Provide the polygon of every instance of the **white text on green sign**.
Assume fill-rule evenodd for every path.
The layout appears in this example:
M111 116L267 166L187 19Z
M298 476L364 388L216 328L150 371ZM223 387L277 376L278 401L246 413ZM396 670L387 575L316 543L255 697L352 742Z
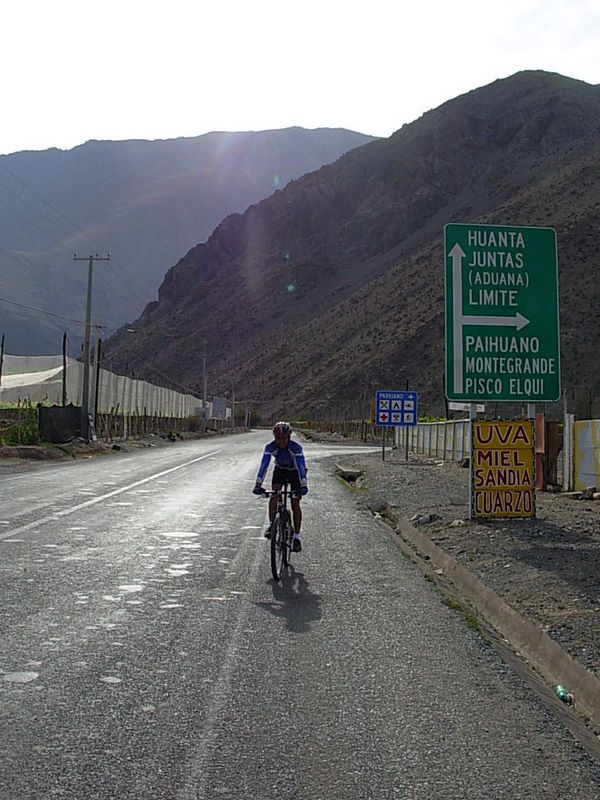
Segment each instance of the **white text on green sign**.
M521 402L549 402L560 398L560 379L556 237L554 229L458 224L445 226L446 280L446 394L448 399L469 401L498 400Z

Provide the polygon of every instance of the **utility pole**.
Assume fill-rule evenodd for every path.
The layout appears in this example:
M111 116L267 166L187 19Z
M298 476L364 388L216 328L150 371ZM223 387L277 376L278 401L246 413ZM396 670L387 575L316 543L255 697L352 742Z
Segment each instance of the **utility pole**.
M203 339L203 413L202 432L205 433L207 428L207 387L206 364L206 339Z
M94 429L96 429L96 418L98 394L98 388L97 383L98 375L100 332L100 317L96 323L96 330L95 343L93 347L90 341L90 376L89 399L89 405L91 408L89 415L92 419Z
M3 333L1 338L0 347L0 387L1 385L3 364L4 356L5 334Z
M88 415L89 401L89 392L90 346L91 316L92 304L92 285L93 265L94 261L106 261L110 260L110 254L105 257L100 257L98 254L90 255L86 258L79 258L74 254L74 261L88 261L88 275L85 336L82 397L80 434L83 439L89 439L89 419Z
M1 389L2 377L2 372L4 356L5 336L2 332L0 343L0 387ZM0 445L2 445L2 438L0 434Z
M231 424L232 432L235 428L235 383L232 383L232 403L231 420Z
M66 406L67 402L67 359L66 352L67 334L65 331L63 334L62 356L63 364L62 396L62 407Z
M101 356L102 340L97 337L96 344L96 350L95 354L96 360L95 388L94 407L94 425L97 432L98 429L97 419L98 413L99 387L100 381L100 366Z

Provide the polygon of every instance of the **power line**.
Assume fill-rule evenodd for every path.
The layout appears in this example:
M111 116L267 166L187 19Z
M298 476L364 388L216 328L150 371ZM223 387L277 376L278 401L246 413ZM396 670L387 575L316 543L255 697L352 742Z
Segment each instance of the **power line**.
M40 263L35 263L21 252L13 253L6 251L8 255L14 256L14 260L22 279L24 279L27 270L34 286L37 284L37 288L43 288L44 292L43 295L48 303L49 298L53 297L57 290L56 281L52 279L52 275L40 270ZM8 270L12 266L9 257L2 264L6 264ZM26 285L31 285L28 281Z
M0 301L26 309L38 313L56 318L61 320L78 324L84 326L85 322L79 319L71 318L51 312L14 301L0 296ZM94 323L94 327L102 331L106 334L116 333L122 326L118 327L102 325L98 323Z
M11 177L22 185L52 211L68 223L71 228L80 234L94 246L94 249L103 249L99 245L87 232L83 230L60 210L54 207L51 203L5 165L4 159L0 159L0 165ZM66 233L70 233L70 231L46 213L39 209L5 183L4 188L17 197L20 201L29 206L36 212L43 215L51 224L61 229ZM109 264L109 271L128 289L134 293L140 302L144 305L148 302L148 297L139 295L135 283L129 274L128 276L129 284L119 272L115 270ZM127 268L116 259L112 258L114 262L123 272L127 273ZM32 223L40 230L36 222Z
M0 166L15 180L21 184L52 211L64 220L76 231L86 238L94 246L94 250L98 247L98 243L60 210L54 207L50 202L31 187L10 169L6 166L4 158L0 158ZM87 324L82 320L75 319L17 302L0 296L0 301L61 320L84 326ZM191 394L192 390L188 387L182 385L156 368L145 360L135 348L129 347L140 364L170 384ZM16 191L5 184L4 188L37 213L42 215L53 225L69 234L69 232L64 226L30 202ZM133 285L124 280L122 275L111 267L113 262L125 272L128 270L118 260L111 256L112 261L108 266L110 272L118 278L126 288L131 289L143 304L147 304L147 298L138 296ZM107 334L116 332L119 328L96 325L95 327ZM24 259L33 267L35 265L28 259ZM40 231L39 226L35 223ZM22 218L26 219L22 214Z
M137 349L128 345L128 349L136 358L138 363L144 368L150 372L161 378L167 383L184 390L186 394L193 394L194 390L189 386L184 386L170 376L166 375L144 358ZM51 316L62 320L71 322L82 325L86 325L84 321L66 317L13 301L0 296L0 301L42 314ZM111 327L95 324L93 327L106 333L117 332L118 328Z
M160 370L146 360L135 347L131 345L129 339L126 345L127 351L131 353L137 360L140 365L164 380L173 386L177 387L182 390L187 394L193 394L194 390L189 386L184 386L177 381L161 372Z
M67 317L24 304L0 296L0 301L42 314L70 322L82 325L86 325L84 321ZM109 328L99 325L98 327L108 332L118 330L114 328Z

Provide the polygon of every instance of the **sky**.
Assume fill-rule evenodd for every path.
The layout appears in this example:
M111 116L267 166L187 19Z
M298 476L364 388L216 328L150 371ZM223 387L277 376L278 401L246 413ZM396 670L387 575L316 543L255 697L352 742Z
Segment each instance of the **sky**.
M306 128L339 127L383 137L454 97L524 69L544 69L593 84L600 84L600 0L319 0L94 0L1 0L0 68L2 76L0 154L54 147L68 150L91 139L162 139L197 136L213 130L246 131L302 126Z

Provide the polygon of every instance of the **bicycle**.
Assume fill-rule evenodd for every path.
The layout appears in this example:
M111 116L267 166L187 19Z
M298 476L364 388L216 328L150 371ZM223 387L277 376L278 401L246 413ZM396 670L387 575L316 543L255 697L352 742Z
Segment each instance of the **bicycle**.
M277 510L271 526L270 551L272 573L274 580L279 581L285 568L289 567L293 543L293 528L291 514L288 504L288 498L297 497L297 493L288 490L288 485L284 484L277 492L262 489L260 494L267 497L277 494Z

